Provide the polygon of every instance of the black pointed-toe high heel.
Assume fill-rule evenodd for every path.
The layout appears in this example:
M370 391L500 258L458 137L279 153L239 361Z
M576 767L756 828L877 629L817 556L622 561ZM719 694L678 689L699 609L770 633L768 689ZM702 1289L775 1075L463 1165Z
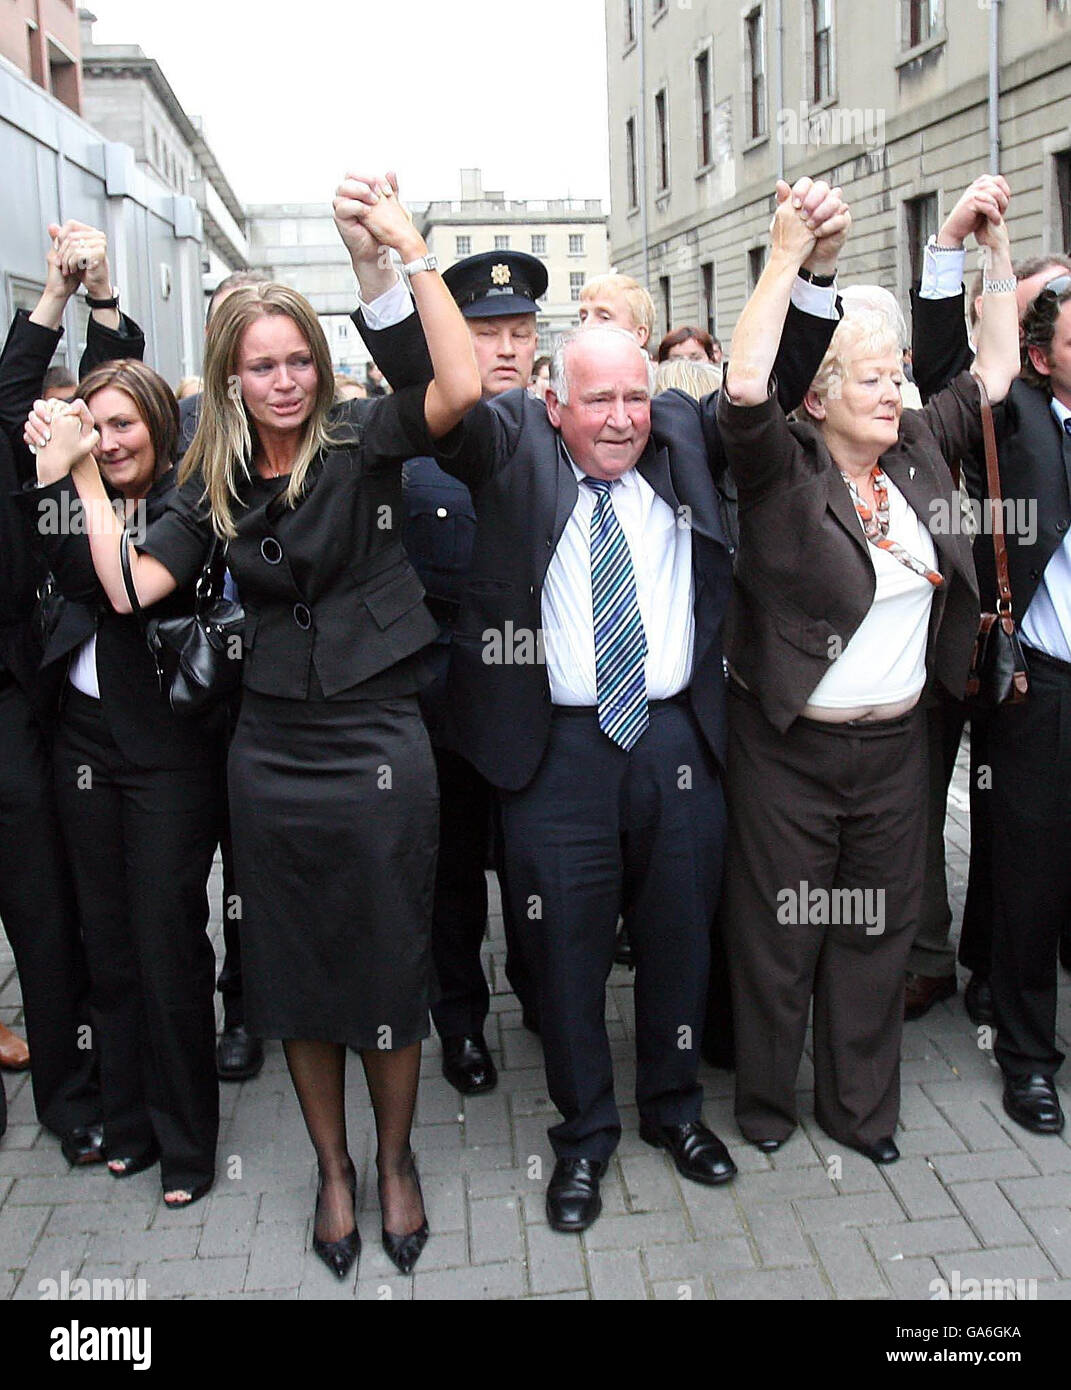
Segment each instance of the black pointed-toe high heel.
M394 1234L382 1226L382 1244L384 1251L402 1274L407 1275L411 1272L424 1248L429 1236L429 1227L426 1217L416 1230L403 1235ZM414 1178L423 1203L423 1197L414 1155L410 1154L410 1162Z
M356 1173L352 1170L350 1180L350 1190L354 1205L355 1224L353 1230L336 1241L325 1241L315 1235L315 1220L319 1205L319 1199L323 1186L323 1173L319 1176L317 1200L314 1210L314 1222L312 1242L313 1250L325 1264L340 1280L345 1278L359 1257L361 1249L361 1241L356 1222Z

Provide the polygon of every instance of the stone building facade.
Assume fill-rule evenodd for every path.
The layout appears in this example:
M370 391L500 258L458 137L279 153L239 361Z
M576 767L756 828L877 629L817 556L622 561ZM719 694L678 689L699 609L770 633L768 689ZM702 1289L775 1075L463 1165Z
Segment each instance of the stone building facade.
M843 262L843 279L881 283L907 307L909 286L918 273L922 248L969 180L997 164L1014 189L1011 228L1016 257L1066 250L1071 244L1071 4L1064 0L728 0L606 0L612 204L609 239L616 268L646 281L656 301L659 334L671 324L698 323L726 341L765 259L775 180L809 174L842 186L853 207L854 229ZM991 108L990 71L996 76L996 103Z

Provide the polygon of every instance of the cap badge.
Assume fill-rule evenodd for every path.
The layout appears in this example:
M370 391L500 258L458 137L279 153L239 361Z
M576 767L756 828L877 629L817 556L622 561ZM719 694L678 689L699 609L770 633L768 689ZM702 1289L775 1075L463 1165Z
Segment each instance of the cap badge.
M509 265L500 263L492 266L490 272L492 283L498 286L509 285L511 278L511 271Z

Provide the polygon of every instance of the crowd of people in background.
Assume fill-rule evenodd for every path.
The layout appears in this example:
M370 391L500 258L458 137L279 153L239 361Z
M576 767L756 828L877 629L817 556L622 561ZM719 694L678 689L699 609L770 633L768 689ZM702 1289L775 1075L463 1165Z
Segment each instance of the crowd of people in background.
M601 1213L600 1181L622 1135L603 1000L615 958L634 966L638 1131L688 1180L716 1188L737 1175L729 1147L703 1122L700 1059L734 1070L739 1134L770 1155L795 1131L806 1032L813 1025L814 1116L832 1144L895 1163L902 1027L957 991L942 837L948 788L966 724L970 724L972 872L959 948L971 1020L994 1031L1006 1114L1032 1132L1060 1133L1057 967L1071 968L1071 467L1071 258L1012 262L1007 181L985 174L971 182L927 247L909 328L893 294L836 278L853 218L840 189L807 178L775 188L770 256L724 350L707 329L681 323L654 344L655 304L636 279L609 273L583 286L576 329L538 357L537 313L548 275L538 258L509 250L466 257L441 274L388 176L349 173L335 193L334 219L360 288L355 322L373 359L363 381L335 369L317 314L300 294L253 271L228 277L208 303L202 374L170 386L146 362L143 332L119 307L102 232L75 221L48 227L47 282L36 310L16 314L0 359L0 912L21 982L27 1039L0 1026L0 1070L30 1070L37 1115L73 1167L102 1162L118 1181L159 1163L164 1203L182 1209L213 1189L221 1081L255 1078L266 1038L280 1040L318 1166L311 1246L339 1278L359 1259L357 1182L345 1126L346 1055L359 1052L374 1115L383 1248L403 1274L417 1263L430 1233L411 1138L423 1043L434 1023L449 1085L476 1098L499 1082L485 1030L491 995L482 964L491 865L500 886L509 978L524 1026L540 1038L555 1119L546 1218L556 1232L583 1232ZM205 591L242 606L241 688L192 715L176 707L158 640L166 623L202 614ZM1010 613L1022 648L1024 699L966 702L981 612ZM223 1031L217 1039L207 883L217 849L224 865ZM92 313L78 376L52 365L68 301L82 290ZM983 503L993 494L985 441L991 426L1006 509L1009 585L998 569ZM966 244L973 236L986 266L963 306Z

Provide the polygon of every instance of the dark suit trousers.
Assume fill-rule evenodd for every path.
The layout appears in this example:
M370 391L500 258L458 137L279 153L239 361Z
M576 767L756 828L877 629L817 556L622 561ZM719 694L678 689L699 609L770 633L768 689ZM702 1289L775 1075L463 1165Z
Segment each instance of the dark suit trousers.
M218 838L222 864L222 913L225 956L217 983L224 1007L224 1029L244 1025L244 1009L242 985L239 901L235 882L233 844L231 833L227 770L229 744L237 717L238 702L236 698L226 720L222 720L218 753L216 795Z
M1026 649L1030 688L1025 703L997 708L989 718L989 747L992 770L992 859L994 910L991 984L997 1021L996 1058L1007 1075L1055 1074L1065 1055L1056 1047L1057 952L1060 933L1071 914L1071 667Z
M641 1116L656 1124L683 1124L700 1118L702 1095L697 1076L709 961L709 930L720 887L725 827L724 800L716 767L687 703L652 703L649 729L629 754L601 733L594 710L555 709L546 751L534 779L522 791L501 794L504 843L511 889L524 906L526 959L536 983L549 1092L563 1119L548 1131L557 1156L608 1160L619 1141L621 1125L614 1098L611 1052L605 1024L605 986L612 965L618 916L623 913L635 954L636 1097Z
M214 1059L214 954L207 935L208 906L206 883L216 844L215 770L210 763L183 769L145 769L129 764L111 739L97 701L69 689L57 737L55 760L58 803L76 886L92 985L91 1000L101 1064L105 1145L110 1155L138 1157L158 1143L164 1190L192 1187L213 1177L218 1121L218 1087Z
M732 979L737 1052L736 1114L742 1133L752 1141L788 1137L797 1121L796 1090L812 995L816 1118L830 1136L844 1143L867 1145L893 1134L899 1114L899 1069L905 965L918 923L926 832L927 757L925 715L919 708L901 720L867 726L834 726L798 719L783 736L769 724L755 700L730 681L728 781L729 839L726 880L729 966ZM835 889L864 890L848 911L838 908L839 923L832 922ZM828 902L825 923L809 895L818 889Z
M55 804L50 761L25 695L8 674L0 677L0 917L10 940L20 981L32 1067L31 1078L37 1116L42 1125L58 1135L100 1120L100 1101L88 1014L89 984L72 886Z
M908 970L933 977L954 974L955 958L948 941L952 918L947 886L944 838L948 793L968 712L963 702L943 697L927 711L929 763L929 812L925 878L919 928L908 962ZM970 869L959 946L959 963L983 978L988 978L992 911L990 884L989 792L979 786L979 768L988 764L985 715L970 711Z

